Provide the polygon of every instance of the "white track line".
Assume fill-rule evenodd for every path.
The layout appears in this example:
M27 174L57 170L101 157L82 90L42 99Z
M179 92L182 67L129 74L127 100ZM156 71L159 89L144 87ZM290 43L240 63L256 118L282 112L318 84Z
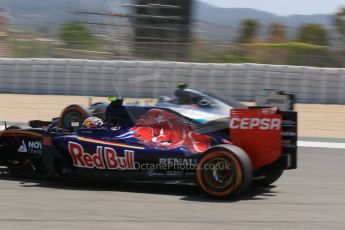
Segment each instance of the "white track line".
M345 143L339 143L325 142L321 142L303 141L298 141L298 146L301 147L307 147L324 148L341 149L345 149Z

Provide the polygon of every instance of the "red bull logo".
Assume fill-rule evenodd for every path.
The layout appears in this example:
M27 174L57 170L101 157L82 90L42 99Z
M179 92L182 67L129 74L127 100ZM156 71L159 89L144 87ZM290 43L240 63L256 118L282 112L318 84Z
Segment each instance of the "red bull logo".
M113 148L107 147L97 146L95 154L90 154L85 152L83 146L77 143L73 142L68 143L69 154L71 155L73 162L74 167L89 168L106 169L117 170L131 170L135 169L134 151L129 150L125 150L123 157L118 156L117 152Z

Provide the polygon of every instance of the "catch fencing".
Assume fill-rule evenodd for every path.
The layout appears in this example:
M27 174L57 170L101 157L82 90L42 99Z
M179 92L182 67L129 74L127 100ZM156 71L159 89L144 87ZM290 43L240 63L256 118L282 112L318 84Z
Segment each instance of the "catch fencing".
M263 89L276 89L295 94L297 98L297 102L304 103L335 104L345 104L345 69L304 67L294 66L249 64L213 64L152 61L105 61L62 59L0 59L0 93L54 95L102 96L117 95L136 98L150 98L166 94L171 95L178 82L187 82L191 88L217 91L224 95L233 97L241 101L253 101L257 92Z

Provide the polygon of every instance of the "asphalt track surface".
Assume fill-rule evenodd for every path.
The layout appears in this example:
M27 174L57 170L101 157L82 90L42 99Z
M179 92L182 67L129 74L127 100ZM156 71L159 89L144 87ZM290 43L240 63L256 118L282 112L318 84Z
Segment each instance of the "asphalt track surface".
M211 199L201 194L197 187L192 185L156 184L101 184L93 182L62 182L15 178L4 175L0 176L0 230L15 229L98 229L162 229L166 230L175 229L309 229L345 229L345 149L307 148L301 147L299 153L299 169L286 172L280 180L273 186L267 188L259 187L253 187L241 196L235 199L224 201Z

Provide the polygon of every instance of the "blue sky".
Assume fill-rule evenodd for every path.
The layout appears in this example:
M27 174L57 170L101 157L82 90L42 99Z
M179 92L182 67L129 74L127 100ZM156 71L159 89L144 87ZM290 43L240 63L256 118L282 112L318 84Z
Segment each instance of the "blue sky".
M345 7L345 0L199 0L215 6L225 7L232 8L252 8L270 12L276 14L280 15L303 14L315 14L322 13L331 14L337 11L341 7Z

